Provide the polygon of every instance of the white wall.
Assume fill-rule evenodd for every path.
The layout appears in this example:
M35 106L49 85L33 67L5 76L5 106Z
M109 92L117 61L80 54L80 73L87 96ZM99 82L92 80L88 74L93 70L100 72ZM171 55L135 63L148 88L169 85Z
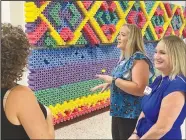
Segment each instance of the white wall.
M186 6L186 1L168 1L172 4L175 4L183 6Z
M2 23L6 23L4 22L10 23L14 25L21 25L23 29L24 30L25 30L24 13L24 2L22 1L2 1L2 7L1 11ZM28 72L27 68L25 68L25 72L23 73L23 77L21 81L18 82L19 84L27 86L28 85L27 80Z
M3 1L1 2L2 6L1 12L2 22L8 22L13 24L14 25L21 25L24 29L25 24L24 19L24 1Z
M2 22L10 22L10 2L8 1L2 1L1 4L1 8L2 6L1 10L1 14L2 20L1 18Z
M10 4L10 19L12 24L15 25L21 25L25 30L24 26L25 28L24 13L24 1L11 1Z

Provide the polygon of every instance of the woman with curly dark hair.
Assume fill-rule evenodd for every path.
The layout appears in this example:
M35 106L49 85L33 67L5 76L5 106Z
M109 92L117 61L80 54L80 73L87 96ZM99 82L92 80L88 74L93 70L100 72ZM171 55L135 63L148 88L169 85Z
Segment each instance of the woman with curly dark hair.
M51 113L48 108L39 103L34 95L33 91L27 87L16 84L22 77L23 70L26 65L28 56L30 52L30 46L26 36L23 30L19 26L15 27L10 24L2 24L1 31L2 36L1 41L1 105L2 139L54 139L54 128L52 122L52 118Z

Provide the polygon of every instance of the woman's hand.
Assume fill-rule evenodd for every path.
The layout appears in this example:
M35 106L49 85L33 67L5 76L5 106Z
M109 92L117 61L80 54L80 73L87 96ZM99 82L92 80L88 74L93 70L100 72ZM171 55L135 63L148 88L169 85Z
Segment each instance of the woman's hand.
M129 138L128 140L139 140L140 139L138 135L136 134L132 134Z
M97 86L96 86L93 88L91 88L92 93L93 92L99 89L103 89L101 91L101 93L108 89L108 87L111 85L108 83L105 83L101 84Z
M108 75L96 75L96 77L100 79L105 81L107 83L111 84L113 79L113 77Z

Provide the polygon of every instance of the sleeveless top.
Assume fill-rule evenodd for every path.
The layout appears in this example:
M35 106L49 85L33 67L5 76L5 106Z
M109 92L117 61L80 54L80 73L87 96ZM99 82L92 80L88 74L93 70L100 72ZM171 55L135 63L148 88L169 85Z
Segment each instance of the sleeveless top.
M137 119L139 116L141 112L141 101L142 97L132 95L127 93L119 88L113 83L112 82L110 92L111 90L110 105L110 114L111 116L124 118ZM112 73L112 76L115 77L120 78L124 80L131 81L132 79L131 71L135 60L144 60L148 63L150 70L149 77L149 82L155 74L152 63L147 56L140 52L136 52L127 60L124 59L124 60L117 64Z
M144 112L145 116L145 117L140 119L138 122L136 129L139 137L142 137L157 121L159 115L161 104L163 99L171 93L176 91L180 91L184 93L186 98L186 77L179 75L172 80L170 80L168 76L163 77L161 76L157 77L154 82L150 85L150 87L152 90L150 94L143 97L141 105L142 105L142 111ZM175 121L172 128L171 128L169 132L168 132L161 138L159 139L173 139L175 140L182 139L181 129L180 127L183 123L186 117L186 101L178 117Z
M22 125L15 125L10 122L7 118L4 110L3 103L3 99L6 93L9 89L3 88L1 88L1 121L2 125L1 134L1 138L2 140L11 139L20 139L18 140L25 139L23 140L28 139L30 139L27 134ZM45 108L42 104L38 102L43 113L46 119L47 115L47 112Z

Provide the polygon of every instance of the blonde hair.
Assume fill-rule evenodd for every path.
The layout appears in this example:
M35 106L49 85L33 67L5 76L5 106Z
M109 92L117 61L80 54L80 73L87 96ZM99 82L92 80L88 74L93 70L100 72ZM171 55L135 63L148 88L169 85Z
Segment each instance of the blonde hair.
M165 44L165 48L169 57L172 68L171 72L169 76L170 79L174 79L176 76L177 75L182 75L186 76L186 45L182 39L177 36L171 35L172 36L167 36L162 38L163 43Z
M126 48L127 48L127 52L125 53L126 52L121 52L120 60L121 59L124 57L127 57L128 58L132 56L135 52L139 51L145 54L144 45L143 39L141 31L140 27L139 29L135 24L125 24L122 26L127 26L129 30L129 33L128 40Z

